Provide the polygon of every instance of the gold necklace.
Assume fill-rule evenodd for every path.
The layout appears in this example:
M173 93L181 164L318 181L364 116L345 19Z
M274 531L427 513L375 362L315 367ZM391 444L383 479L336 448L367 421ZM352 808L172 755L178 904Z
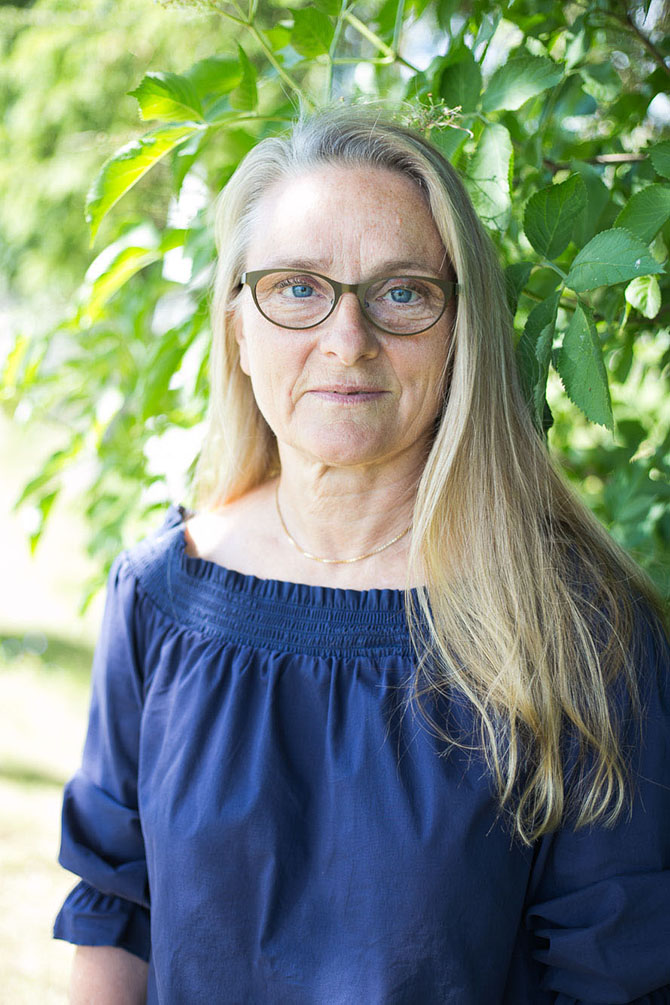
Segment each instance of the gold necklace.
M284 521L279 504L279 484L278 482L275 495L276 507L279 519L283 530L290 541L297 550L306 558L320 562L324 564L348 564L360 561L373 556L385 550L405 536L410 531L412 524L408 525L406 529L386 543L367 553L352 558L344 559L333 559L320 557L303 550L298 544L290 533Z

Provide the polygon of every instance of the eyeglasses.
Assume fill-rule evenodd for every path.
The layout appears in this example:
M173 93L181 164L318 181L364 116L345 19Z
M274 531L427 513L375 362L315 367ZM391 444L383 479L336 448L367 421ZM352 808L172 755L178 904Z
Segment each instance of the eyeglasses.
M434 326L442 315L451 297L459 293L459 285L436 278L411 275L398 275L357 284L340 283L323 275L294 269L246 271L241 277L240 284L249 286L257 308L266 319L279 326L290 329L307 329L322 323L333 313L343 293L352 292L357 296L363 314L376 327L388 333L401 336L418 334Z

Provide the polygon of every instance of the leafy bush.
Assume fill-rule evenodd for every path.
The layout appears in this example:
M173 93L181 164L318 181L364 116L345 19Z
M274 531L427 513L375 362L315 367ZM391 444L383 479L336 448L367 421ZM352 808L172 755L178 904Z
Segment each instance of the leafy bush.
M667 245L670 239L669 37L659 12L610 0L566 4L514 0L508 5L417 0L316 0L305 8L195 0L182 4L225 22L225 52L215 51L181 72L149 71L131 92L148 127L104 162L88 194L87 217L93 239L104 221L108 241L90 266L75 311L42 337L19 336L5 363L3 401L10 410L27 395L38 413L57 415L67 430L65 443L26 487L19 502L32 501L45 521L71 464L81 457L94 458L84 504L92 530L91 547L106 566L129 534L171 495L157 451L196 455L207 397L208 289L214 255L209 206L246 152L260 139L287 128L299 108L313 108L342 97L359 101L383 99L408 123L424 131L460 171L506 265L509 300L515 314L519 359L532 413L567 474L620 541L645 565L665 592L670 592L670 427ZM158 169L170 192L161 213L123 212L133 186Z

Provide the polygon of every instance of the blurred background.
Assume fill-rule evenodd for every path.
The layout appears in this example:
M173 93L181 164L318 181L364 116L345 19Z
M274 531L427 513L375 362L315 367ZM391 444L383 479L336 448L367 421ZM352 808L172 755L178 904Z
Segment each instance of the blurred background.
M108 567L117 552L160 524L169 501L187 502L207 408L208 300L213 258L211 203L245 153L262 137L284 129L298 111L340 99L389 102L436 143L461 171L505 265L529 407L564 475L624 547L644 566L666 597L670 592L670 342L667 264L670 239L670 15L667 2L456 2L449 0L317 0L305 6L290 2L108 0L0 2L0 676L0 1003L65 1003L72 947L49 939L53 917L75 879L56 865L62 785L77 766L85 729L90 667ZM594 271L584 280L582 261Z

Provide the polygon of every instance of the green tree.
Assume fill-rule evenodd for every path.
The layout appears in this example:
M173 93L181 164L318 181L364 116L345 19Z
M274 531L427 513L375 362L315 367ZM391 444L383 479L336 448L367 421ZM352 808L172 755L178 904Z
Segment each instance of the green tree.
M244 155L259 139L285 129L300 108L313 108L342 96L359 101L382 98L407 122L427 133L461 172L506 266L509 300L515 315L519 358L532 414L568 475L609 528L670 593L670 423L667 246L670 241L670 48L667 7L602 0L564 5L513 0L507 5L416 0L320 0L292 9L276 2L196 0L181 5L224 27L207 55L178 72L158 60L132 91L147 131L134 135L102 165L88 195L87 216L91 234L101 245L70 316L40 337L19 336L5 364L3 397L9 409L27 395L37 410L59 415L68 430L62 450L53 455L22 494L47 516L70 464L82 455L95 460L86 502L94 549L108 561L120 546L129 514L141 521L169 495L163 475L150 460L157 447L178 437L194 452L205 410L208 331L207 293L214 255L208 206ZM151 192L149 208L133 194Z

